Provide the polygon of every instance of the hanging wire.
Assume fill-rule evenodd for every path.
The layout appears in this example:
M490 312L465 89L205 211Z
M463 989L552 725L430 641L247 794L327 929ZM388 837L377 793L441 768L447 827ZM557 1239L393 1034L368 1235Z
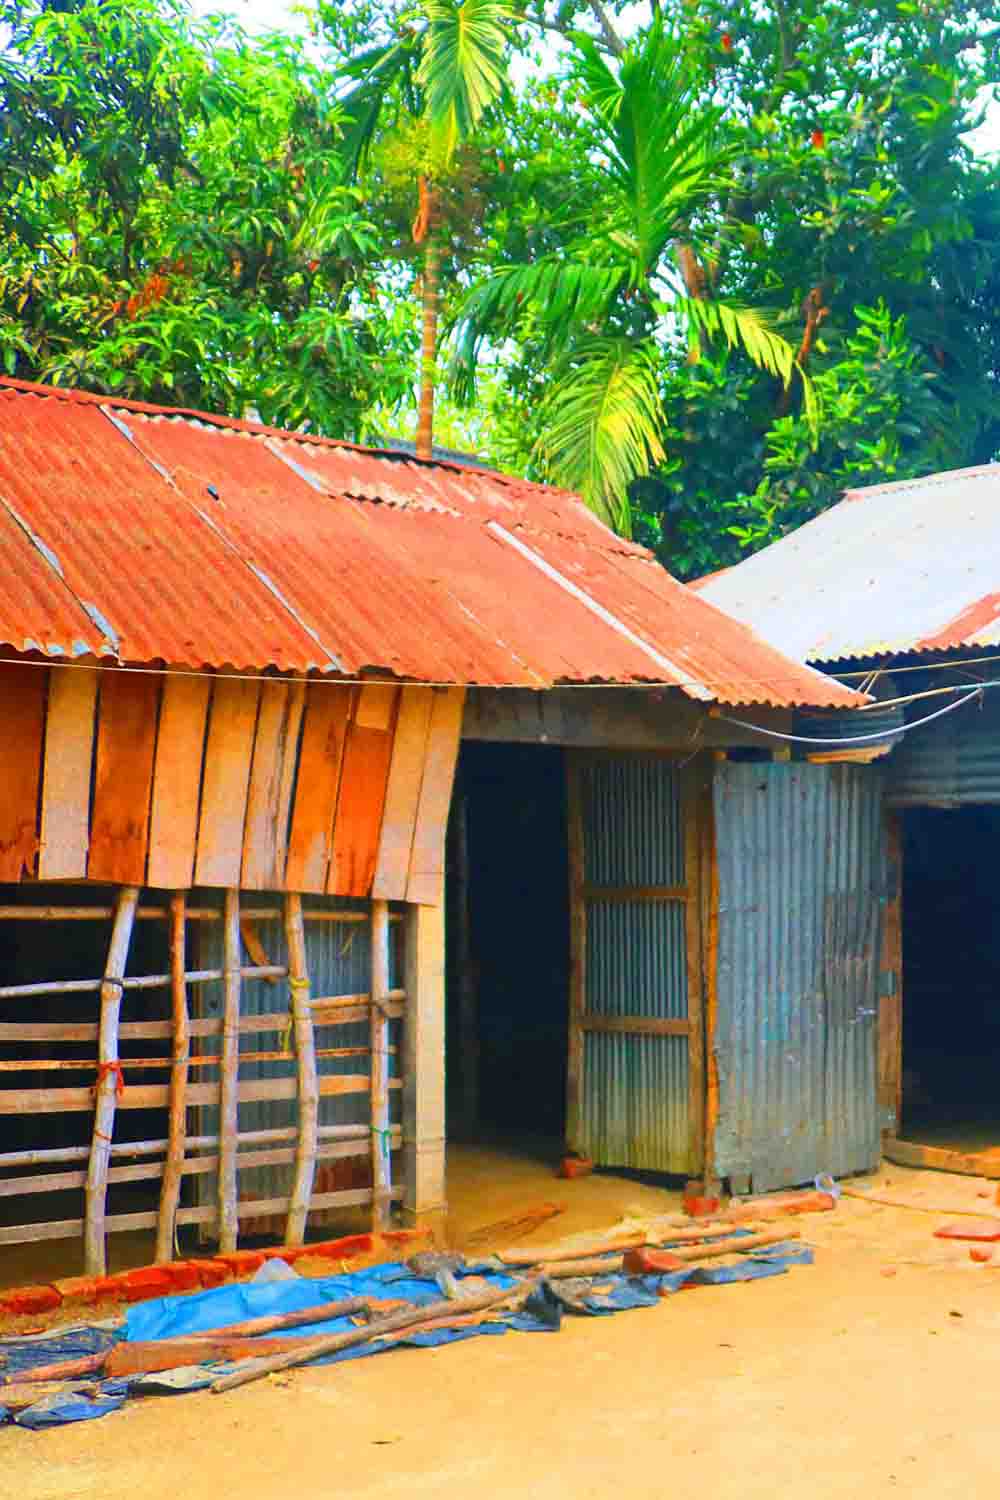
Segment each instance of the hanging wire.
M841 738L818 738L784 733L720 714L713 716L725 722L784 742L833 747L847 747L886 740L890 736L901 736L948 714L974 698L982 698L985 688L1000 686L1000 682L990 682L966 691L963 697L923 718L897 727L866 735Z

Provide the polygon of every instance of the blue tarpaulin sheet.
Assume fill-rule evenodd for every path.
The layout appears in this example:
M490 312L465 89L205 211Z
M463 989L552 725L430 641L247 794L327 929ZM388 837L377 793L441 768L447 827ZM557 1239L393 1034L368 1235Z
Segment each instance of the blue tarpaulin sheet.
M14 1378L33 1367L104 1351L122 1338L133 1342L172 1339L258 1317L283 1314L352 1297L399 1298L419 1306L442 1300L437 1282L414 1275L402 1264L387 1264L349 1274L313 1279L292 1275L285 1279L236 1283L203 1292L159 1298L131 1307L119 1329L79 1327L48 1336L0 1341L4 1377ZM656 1305L662 1295L688 1286L722 1285L783 1274L790 1266L812 1263L812 1250L791 1242L773 1246L734 1265L685 1269L659 1276L630 1277L614 1271L582 1282L542 1284L524 1307L471 1327L396 1334L391 1340L367 1343L316 1362L325 1363L368 1357L403 1343L418 1347L435 1347L475 1337L503 1334L512 1329L528 1332L557 1332L564 1308L596 1316ZM82 1389L67 1388L17 1413L13 1419L19 1426L35 1429L99 1417L118 1409L130 1394L203 1389L226 1367L186 1372L179 1381L163 1376L81 1382ZM355 1325L346 1317L284 1330L283 1334L305 1337L347 1331ZM513 1287L516 1279L487 1262L464 1269L496 1288ZM0 1422L11 1419L3 1405L0 1386Z

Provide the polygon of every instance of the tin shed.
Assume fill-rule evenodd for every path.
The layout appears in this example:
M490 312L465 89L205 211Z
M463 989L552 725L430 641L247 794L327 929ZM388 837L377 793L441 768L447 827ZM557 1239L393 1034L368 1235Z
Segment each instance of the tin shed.
M851 491L829 511L730 571L704 581L698 591L799 659L864 685L894 705L898 728L880 738L876 784L881 788L884 862L877 1099L887 1158L999 1177L1000 1116L996 1107L995 1062L1000 1036L1000 967L994 938L998 913L994 873L1000 836L1000 467L984 467ZM838 734L863 736L873 717L864 712L837 716ZM818 735L821 714L801 733Z
M110 1232L155 1232L158 1258L172 1255L178 1227L195 1226L232 1251L242 1233L276 1226L295 1244L318 1217L361 1208L384 1226L393 1204L421 1216L444 1206L446 969L453 975L454 1080L474 1106L479 1081L467 1059L514 1058L506 1089L528 1098L532 1004L564 995L559 1061L537 1096L559 1100L557 1131L604 1163L678 1172L702 1167L711 1089L704 1036L714 1001L713 755L732 745L760 759L760 737L710 716L720 705L753 704L761 722L787 724L796 704L850 708L862 696L781 654L670 578L645 550L611 535L574 496L500 475L217 418L0 381L0 728L6 787L0 818L0 1245L82 1239L88 1271L104 1269ZM534 921L539 947L508 986L520 926ZM453 878L444 880L450 812ZM506 904L482 918L494 890Z

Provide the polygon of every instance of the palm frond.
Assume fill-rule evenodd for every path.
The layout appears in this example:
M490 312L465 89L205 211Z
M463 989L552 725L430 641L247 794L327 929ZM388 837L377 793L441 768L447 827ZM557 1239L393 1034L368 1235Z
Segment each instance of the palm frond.
M652 275L670 240L689 233L692 218L728 181L732 150L719 139L720 110L700 98L681 44L659 21L624 54L616 75L589 38L578 41L576 71L584 92L584 101L598 120L611 176L622 201L622 226L634 245L638 280Z
M413 55L410 45L397 43L388 46L372 49L345 71L345 76L361 76L361 80L340 101L344 122L344 133L340 149L346 165L346 174L349 180L356 178L371 148L381 116L396 89L408 90L412 83Z
M510 26L518 18L509 0L422 0L428 23L417 77L424 90L430 126L446 159L452 154L458 142L472 133L487 108L501 95L506 83L506 54L510 38Z
M671 310L684 318L692 328L709 339L723 338L729 348L741 348L756 366L780 380L787 388L797 374L802 384L804 413L811 428L817 430L819 414L815 387L798 361L796 348L773 329L767 317L758 311L729 303L679 297L671 306Z
M630 270L626 263L597 265L573 259L543 259L536 264L503 267L474 286L460 307L456 321L456 342L451 379L458 393L469 395L481 343L488 337L501 339L529 318L535 331L540 334L544 353L555 354L582 328L605 320L623 288L629 284Z
M537 457L551 479L578 492L595 513L621 533L630 534L629 485L665 457L660 435L666 424L660 398L655 346L649 341L637 342L624 338L592 337L579 342L555 370L553 383L538 415L542 433L536 445Z

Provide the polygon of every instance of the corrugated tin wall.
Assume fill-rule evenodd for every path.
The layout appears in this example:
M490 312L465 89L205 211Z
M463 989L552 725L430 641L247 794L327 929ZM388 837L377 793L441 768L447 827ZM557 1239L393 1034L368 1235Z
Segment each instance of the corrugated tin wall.
M847 1174L875 1168L881 1152L876 1089L876 1041L882 885L884 870L880 772L867 766L728 763L716 766L714 797L719 870L718 1017L714 1044L720 1081L715 1151L716 1173L761 1190L805 1182L820 1172Z
M887 801L894 806L935 805L953 808L965 804L1000 804L1000 695L986 693L981 707L974 702L925 727L908 732L887 761ZM919 718L928 712L925 702L911 706L910 714Z
M587 759L580 762L580 797L586 890L586 1015L593 1018L684 1019L688 1016L686 910L680 899L648 899L649 887L682 887L687 879L680 775L675 763L660 758ZM691 1170L689 1094L689 1041L685 1035L649 1035L584 1029L583 1044L580 1148L600 1164L681 1174ZM644 889L646 898L627 899L629 889Z
M308 971L313 998L370 993L371 977L370 902L346 898L303 896ZM239 1201L279 1198L289 1193L293 1166L285 1164L244 1169L238 1174ZM294 1125L297 1115L294 1099L242 1102L239 1107L240 1132L273 1129ZM244 980L241 990L241 1015L256 1015L286 1011L290 999L287 981ZM370 1118L368 1093L320 1098L319 1125L367 1124ZM369 1025L364 1022L315 1027L316 1050L369 1047ZM282 920L275 918L256 922L256 931L270 963L286 964L287 952ZM209 969L222 966L222 923L201 923L199 966ZM240 1080L295 1076L294 1055L285 1060L244 1063L240 1068ZM369 1058L364 1056L317 1059L318 1073L369 1073ZM200 986L202 1015L221 1015L223 998L221 981ZM390 984L400 987L400 923L390 922ZM271 1034L250 1033L240 1037L241 1053L277 1048L280 1040ZM366 919L358 922L309 921L309 910L356 911ZM202 1202L214 1202L217 1191L215 1174L197 1176ZM203 1115L204 1133L215 1133L219 1111L206 1108ZM280 905L280 897L247 896L248 907ZM400 1090L390 1090L391 1122L400 1123ZM218 892L196 893L199 905L217 904ZM389 1079L400 1077L398 1050L389 1060ZM200 1082L216 1081L217 1068L198 1069ZM391 1044L398 1049L400 1022L390 1024ZM316 1191L324 1190L321 1142ZM260 1221L248 1220L246 1233L261 1233ZM218 1051L217 1038L203 1044L206 1050Z

